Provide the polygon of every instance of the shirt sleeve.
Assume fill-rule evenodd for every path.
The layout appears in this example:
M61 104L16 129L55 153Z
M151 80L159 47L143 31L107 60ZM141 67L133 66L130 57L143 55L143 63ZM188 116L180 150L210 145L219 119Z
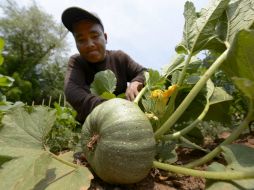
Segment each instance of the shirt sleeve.
M83 123L88 115L94 108L105 100L95 95L91 94L89 85L86 84L85 75L84 69L81 66L77 59L73 56L69 59L67 70L65 77L64 91L65 93L66 99L78 113L77 118L79 122Z

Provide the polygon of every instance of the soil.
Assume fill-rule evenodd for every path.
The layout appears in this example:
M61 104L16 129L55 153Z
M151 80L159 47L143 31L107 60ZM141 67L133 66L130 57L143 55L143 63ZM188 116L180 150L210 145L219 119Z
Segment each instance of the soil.
M99 178L95 175L88 190L204 190L206 181L204 178L201 178L189 176L177 175L173 173L167 172L157 169L152 169L148 176L145 179L138 183L130 185L112 185L104 182ZM191 148L177 148L178 160L176 164L180 165L187 163L200 157L204 155L202 151L190 149ZM229 136L230 132L225 132L220 134L218 139L214 140L210 138L206 138L204 145L204 148L212 149ZM254 131L240 136L234 143L241 144L254 148ZM81 163L79 164L87 165L85 158L82 154L74 155L75 161ZM223 164L226 162L222 157L214 160ZM206 164L200 167L195 169L203 170L206 168Z

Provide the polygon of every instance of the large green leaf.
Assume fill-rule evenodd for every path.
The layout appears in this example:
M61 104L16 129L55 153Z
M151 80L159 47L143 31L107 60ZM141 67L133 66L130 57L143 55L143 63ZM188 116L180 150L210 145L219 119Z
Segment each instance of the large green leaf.
M184 11L185 22L183 34L183 40L181 45L177 47L177 52L180 53L186 53L192 49L193 45L193 40L195 37L196 36L195 31L195 27L197 18L196 13L195 7L193 3L189 1L188 0L185 4Z
M206 94L202 94L200 93L190 105L184 113L179 120L180 122L192 120L195 120L202 112L204 108L206 103L208 102L209 106L209 110L208 111L203 119L205 121L209 121L211 120L223 123L229 125L231 120L231 116L229 113L230 104L233 98L225 90L220 87L214 87L213 81L209 80L208 81L206 87ZM205 96L205 100L204 98L203 96ZM180 94L181 96L181 91Z
M16 107L20 107L24 106L24 103L19 101L13 103L11 102L6 101L6 99L2 99L4 100L0 101L0 111L5 112L11 109L15 109Z
M233 81L236 85L244 94L246 96L250 99L248 100L254 100L254 81L249 80L245 78L233 77L232 76Z
M254 81L249 80L245 78L233 77L232 78L234 83L243 94L247 97L249 102L248 107L249 105L248 109L249 107L249 113L252 113L251 118L252 116L252 120L254 120L254 116L253 112L254 108Z
M92 93L99 96L103 94L105 92L113 93L116 87L116 83L117 81L114 73L110 70L104 70L106 71L101 71L95 74L94 80L91 85L91 89L90 89Z
M164 67L163 67L162 71L162 75L166 77L170 76L174 71L182 69L184 65L185 56L182 54L177 54L172 60L170 63L171 64L169 64Z
M216 171L247 171L253 171L254 169L254 157L254 149L243 145L234 144L236 145L232 145L224 146L222 148L223 152L228 165L227 166L221 165L223 164L213 163L213 164L209 166L209 170ZM246 179L244 180L220 181L217 181L207 180L207 190L216 190L220 189L235 190L244 189L249 190L253 189L254 185L254 179Z
M47 189L51 190L60 189L64 190L75 189L79 189L83 188L87 190L90 185L90 182L93 176L89 170L85 167L75 165L71 163L73 159L72 153L68 153L61 155L56 159L51 154L47 152L42 150L25 148L20 148L0 147L0 154L8 155L14 159L4 163L0 168L0 189L17 190L28 190L32 189L41 190ZM0 155L0 160L4 157ZM69 165L65 163L70 162Z
M65 190L75 189L79 190L84 189L84 190L89 188L91 180L93 176L90 171L86 167L80 166L76 166L76 168L69 166L71 165L64 164L58 160L54 159L53 159L48 168L46 175L46 177L37 184L34 189L39 190L54 190L58 189ZM60 156L60 158L61 158L66 156Z
M228 4L229 0L213 0L207 9L202 10L199 18L197 18L194 6L192 2L187 1L185 5L185 9L184 14L185 18L185 22L183 38L182 43L175 49L179 52L183 52L183 50L190 52L193 54L197 53L202 50L207 49L213 49L217 50L218 46L223 46L223 42L220 41L216 32L215 28L218 20L221 16L225 10Z
M55 120L55 111L49 108L41 106L36 107L32 107L28 113L24 107L19 107L8 112L3 119L3 126L0 131L0 189L16 190L45 189L61 189L65 190L74 189L88 189L90 182L93 177L88 168L79 166L72 163L73 157L71 160L72 153L68 153L64 155L56 156L49 152L42 149L45 137L48 133Z
M166 79L162 76L160 74L157 70L149 69L148 72L145 72L145 76L146 84L149 90L150 89L159 88L163 86L165 82Z
M32 113L28 113L23 107L18 107L14 109L5 115L2 121L4 127L0 131L0 147L2 146L26 148L42 148L46 136L51 129L56 119L55 110L47 108L48 107L39 106L37 107L33 107Z
M232 43L237 32L243 29L248 29L253 25L254 21L254 1L252 0L231 0L227 9L228 27L227 25L228 30L227 35L227 41L230 43Z
M254 56L253 52L254 46L254 31L252 30L241 30L240 32L236 34L235 39L232 44L228 53L227 58L225 62L222 66L223 69L226 73L228 75L231 77L235 77L246 78L252 81L254 81Z
M226 92L222 87L215 87L215 88L211 97L209 100L209 104L211 105L227 101L229 101L233 100L233 97Z
M45 177L48 166L51 160L51 157L46 153L41 151L37 151L31 150L32 151L27 151L23 148L24 153L29 154L23 156L19 158L16 158L2 165L4 169L0 169L0 179L1 177L0 185L0 189L17 190L24 190L33 189L33 188L39 181Z
M230 104L233 99L233 97L226 92L223 88L219 87L215 87L212 94L209 98L209 102L208 100L209 106L209 110L204 118L205 121L211 121L211 120L220 122L224 124L230 125L231 123L231 115L229 114Z

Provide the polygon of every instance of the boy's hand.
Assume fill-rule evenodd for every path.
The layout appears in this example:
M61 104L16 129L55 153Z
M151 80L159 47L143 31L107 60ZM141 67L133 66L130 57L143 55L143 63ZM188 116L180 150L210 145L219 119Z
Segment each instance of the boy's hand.
M143 85L142 83L137 81L132 81L134 82L131 82L127 88L125 93L127 100L132 101L133 101L138 94L141 89L142 89Z

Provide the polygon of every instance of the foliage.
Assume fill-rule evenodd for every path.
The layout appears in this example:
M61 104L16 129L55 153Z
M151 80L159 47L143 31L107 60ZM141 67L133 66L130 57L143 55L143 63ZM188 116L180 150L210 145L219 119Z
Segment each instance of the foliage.
M1 73L0 76L0 86L3 87L8 87L12 86L14 79L10 77L2 75ZM4 57L3 59L2 53L4 45L4 41L1 37L0 40L0 65L1 67L4 61Z
M179 174L203 177L214 181L208 181L207 189L222 189L226 187L233 190L239 187L252 188L254 175L253 168L254 164L252 160L254 149L230 144L244 132L254 119L254 66L254 56L251 52L254 48L254 32L253 28L254 18L254 2L250 0L213 0L208 8L204 9L197 14L193 3L189 1L186 2L184 11L185 21L183 40L176 48L177 54L170 65L164 69L163 75L157 71L149 70L146 74L146 84L134 101L151 121L157 146L157 154L153 163L153 167ZM77 189L83 186L88 187L91 177L87 168L74 165L60 158L48 151L47 138L51 130L62 136L62 130L52 129L56 116L53 110L49 110L49 108L33 107L26 111L23 107L19 107L6 113L3 119L3 126L0 130L0 163L1 167L0 174L1 180L0 187L21 187L25 189L36 187L47 189L58 187L65 188L68 181L65 177L76 181L70 184L76 185ZM204 149L201 144L206 125L214 123L224 127L231 124L230 105L231 101L245 111L242 119L236 123L229 137L213 149ZM114 98L115 79L111 72L106 71L98 74L90 90L97 95L103 95L104 91L108 94L107 99ZM203 151L206 155L182 166L176 165L177 155L176 147L185 146ZM59 120L55 123L59 126L69 125L74 126L73 113L56 105ZM226 161L225 166L211 161L218 155L224 157ZM205 164L210 164L208 171L200 171L193 168ZM208 56L203 59L196 57L204 51L209 51ZM68 137L73 138L67 135L65 140L60 142L67 148ZM29 175L34 168L38 168L38 175ZM7 175L15 167L17 172L11 176ZM56 181L51 181L48 177L56 174ZM244 99L242 104L238 104L235 98ZM109 119L106 112L103 121L107 123ZM125 113L126 117L131 119L131 114ZM116 112L116 117L122 113ZM99 120L103 117L95 117ZM42 167L36 163L42 163ZM72 156L68 155L68 160ZM33 183L28 183L32 179Z
M40 10L35 3L28 7L19 7L17 3L13 0L7 0L5 3L1 4L1 8L3 15L0 19L0 35L4 37L6 43L4 51L5 63L1 69L1 73L12 77L16 79L12 87L5 89L5 93L10 101L15 101L20 100L29 104L30 104L34 101L41 103L44 95L46 94L53 97L59 96L59 93L55 95L56 90L52 91L52 88L57 90L62 92L62 86L59 88L60 85L63 85L63 77L64 69L62 65L66 63L66 59L60 59L63 55L66 49L64 48L65 44L64 38L67 34L62 25L57 24L50 15L47 14ZM50 78L52 87L50 88L46 88L44 81L48 83ZM59 81L53 80L51 79L55 76L60 76ZM62 64L54 64L57 62ZM44 75L46 71L48 75Z
M120 98L124 98L125 96L124 94L120 94L116 96L114 93L116 86L117 80L114 73L111 70L107 69L105 71L101 71L97 73L96 74L90 88L92 94L99 96L105 99L110 99L118 97Z
M254 169L253 160L245 158L250 158L254 156L254 152L252 148L241 145L229 145L227 146L222 147L224 156L228 165L225 167L224 165L215 162L209 166L208 170L213 171L231 171L238 170L247 171L252 170ZM219 181L209 180L205 183L207 183L207 190L225 189L230 190L246 189L250 189L254 186L254 182L253 179L247 179L245 180L241 180L223 181ZM242 155L240 156L237 155Z
M89 187L92 176L88 169L71 163L72 158L72 154L68 153L57 156L49 152L47 147L45 146L46 138L56 119L55 110L45 107L40 106L38 107L33 107L27 111L24 107L21 107L13 110L5 115L2 121L4 126L1 130L0 137L0 167L1 165L0 174L1 179L0 184L0 189L59 189L86 189Z
M106 71L101 71L95 74L94 80L91 85L91 93L96 94L94 95L100 96L107 99L115 98L116 97L113 93L116 87L116 78L114 73L110 70L104 70Z
M54 106L56 111L56 120L53 125L51 130L48 134L46 143L50 150L50 151L55 153L60 152L66 150L73 150L78 141L80 137L79 136L78 124L80 124L75 120L76 114L76 112L72 109L68 107L62 107L58 104L54 102Z
M55 63L50 63L45 65L41 70L41 77L39 81L40 86L42 90L41 89L40 95L38 99L42 101L44 100L51 99L52 102L57 102L59 96L63 94L64 80L64 74L66 70L67 64L66 64L66 59L64 58L60 58L55 59ZM63 65L63 63L65 64L66 65Z
M16 102L13 104L12 102L8 102L6 99L6 97L2 92L2 88L4 87L8 87L8 88L12 86L14 81L14 79L8 76L7 76L0 74L0 88L1 86L0 93L0 120L1 120L5 112L14 107L19 106L24 104L20 102ZM0 69L3 63L4 59L2 56L2 52L4 45L4 41L1 37L0 40Z

